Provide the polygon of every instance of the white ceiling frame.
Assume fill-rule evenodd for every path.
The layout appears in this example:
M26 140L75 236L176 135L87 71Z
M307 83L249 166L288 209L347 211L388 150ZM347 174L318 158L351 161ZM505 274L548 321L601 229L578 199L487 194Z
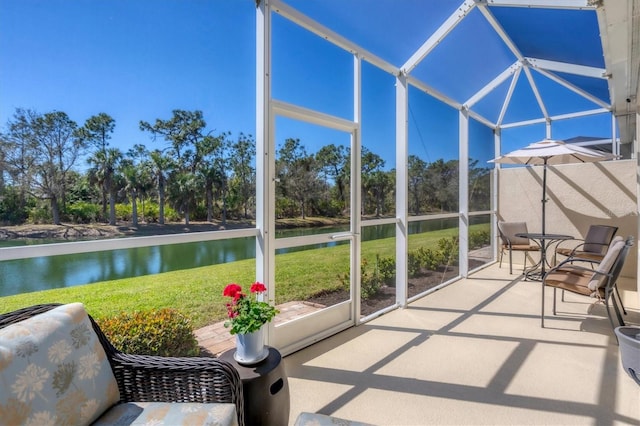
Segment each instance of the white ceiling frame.
M455 109L458 110L467 109L462 104L443 94L437 90L412 76L407 76L407 82L421 91L429 95ZM469 116L493 129L496 128L496 124L474 111L469 111Z
M544 118L537 118L539 119L534 119L517 122L512 123L504 124L500 126L500 129L508 129L510 128L526 126L536 124L546 124L547 120Z
M478 3L478 8L487 21L505 44L511 51L520 63L524 66L524 57L513 41L511 39L484 2ZM508 95L502 108L500 117L496 124L499 128L507 108L512 96L515 85L520 75L520 71L524 68L525 73L541 110L546 118L548 114L535 84L527 68L525 67L519 67L516 75L515 75L509 90ZM542 122L547 122L544 118Z
M280 0L270 0L270 4L272 11L276 12L302 27L352 54L357 55L362 59L393 75L399 75L399 68L336 33L324 26L314 21L305 15L292 8Z
M478 0L491 6L519 7L534 8L572 9L579 10L592 10L597 7L589 5L589 0Z
M453 30L467 15L476 5L475 0L465 0L457 10L453 13L447 19L423 44L405 63L401 68L408 76L414 68Z
M528 81L533 92L537 100L539 106L544 117L548 119L549 117L548 112L545 106L539 91L531 74L529 67L525 66L523 68Z
M468 99L464 104L467 108L471 107L483 98L500 85L517 71L521 66L520 62L516 61L516 62L507 68L490 82Z
M604 108L610 109L612 107L610 105L598 98L585 91L569 82L554 74L543 69L539 68L532 68L537 72L546 77L570 90L584 98Z
M497 125L479 114L474 111L470 110L467 110L468 116L476 121L477 121L492 129L496 129Z
M588 116L591 115L603 114L605 113L610 114L610 110L603 108L599 109L595 109L553 116L548 119L554 121ZM543 118L534 119L506 124L501 125L500 128L503 129L525 126L533 124L546 124L547 119Z
M604 114L604 113L608 114L612 113L607 109L602 107L601 109L597 109L589 110L578 112L562 114L551 117L549 118L553 121L555 121L575 118L588 116L593 115Z
M496 125L500 127L504 119L505 114L512 97L516 85L523 68L519 67L513 77L508 90L500 112Z
M480 5L479 3L478 8L482 14L494 30L514 55L518 61L522 61L524 57L508 35L496 19L492 13L486 5Z
M408 75L407 78L407 82L420 90L425 93L437 99L455 109L459 110L462 108L462 104L445 95L422 81L415 78L415 77Z
M606 79L606 70L602 68L587 66L555 61L529 57L523 58L531 67L544 69L544 70L560 72L595 78Z

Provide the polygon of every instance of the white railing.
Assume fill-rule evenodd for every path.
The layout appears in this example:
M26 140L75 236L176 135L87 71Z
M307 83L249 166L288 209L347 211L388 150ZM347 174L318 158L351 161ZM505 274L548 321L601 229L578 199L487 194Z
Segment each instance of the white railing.
M0 248L0 261L73 254L145 247L149 247L176 244L250 237L257 237L258 231L255 227L245 229L185 233L180 234L160 235L140 237L127 237L110 239L44 244L15 247L8 247Z

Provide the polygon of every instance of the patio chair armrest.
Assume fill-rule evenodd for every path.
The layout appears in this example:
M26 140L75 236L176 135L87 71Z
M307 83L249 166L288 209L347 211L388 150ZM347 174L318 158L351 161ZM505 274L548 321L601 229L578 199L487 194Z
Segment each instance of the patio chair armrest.
M122 402L136 401L141 402L188 402L209 403L218 402L235 404L240 426L244 423L244 400L241 380L237 371L231 364L221 359L209 357L169 357L127 354L119 352L110 356L110 362L119 387Z
M610 274L598 271L594 269L574 264L573 262L577 261L594 264L598 264L598 262L589 259L573 258L568 258L556 265L547 272L551 273L559 270L566 269L564 270L571 269L575 271L581 271L585 272L596 273L600 275L610 275ZM567 269L566 265L570 265Z
M584 245L585 243L584 239L574 238L570 238L572 239L559 240L555 243L555 247L554 252L559 248L566 243L571 243L576 244L576 242L579 242L579 244L575 245L571 248L572 252L573 253L574 253L576 249ZM566 247L561 247L564 248Z
M593 269L586 268L578 265L574 265L574 262L590 263L592 265L596 265L601 263L592 259L585 259L578 257L568 257L561 262L556 265L550 270L562 268L564 265L568 264L576 267L577 268L588 269L595 272L595 270Z

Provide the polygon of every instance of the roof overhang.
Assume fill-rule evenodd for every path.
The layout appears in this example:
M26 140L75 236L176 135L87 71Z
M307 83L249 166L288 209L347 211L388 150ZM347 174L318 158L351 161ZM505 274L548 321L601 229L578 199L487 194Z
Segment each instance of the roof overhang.
M620 140L621 144L630 143L635 139L639 68L640 52L640 0L619 1L615 0L600 0L591 2L598 6L597 11L606 69L612 103L612 111L618 120Z

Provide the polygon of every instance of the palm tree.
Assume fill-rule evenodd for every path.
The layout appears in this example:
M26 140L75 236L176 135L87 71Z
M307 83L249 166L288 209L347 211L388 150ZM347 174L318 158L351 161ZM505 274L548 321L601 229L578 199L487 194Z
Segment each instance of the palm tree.
M156 150L150 153L152 173L156 182L158 192L159 214L159 223L164 225L165 221L164 213L165 197L165 192L168 173L174 168L174 163L172 159L164 154L160 150Z
M125 190L131 200L132 210L132 225L137 228L138 225L137 203L138 191L141 180L141 169L129 158L125 158L120 164L120 171L125 181Z
M115 211L116 191L114 181L114 175L119 162L123 156L122 152L117 148L107 148L109 149L96 151L93 155L89 157L88 162L92 167L90 174L94 176L101 188L103 195L103 214L106 213L106 198L108 193L109 203L109 225L116 225Z
M180 172L174 173L170 188L172 197L176 201L181 203L180 207L184 215L185 221L185 225L189 226L190 220L190 208L195 194L198 187L198 179L193 173L182 171Z

